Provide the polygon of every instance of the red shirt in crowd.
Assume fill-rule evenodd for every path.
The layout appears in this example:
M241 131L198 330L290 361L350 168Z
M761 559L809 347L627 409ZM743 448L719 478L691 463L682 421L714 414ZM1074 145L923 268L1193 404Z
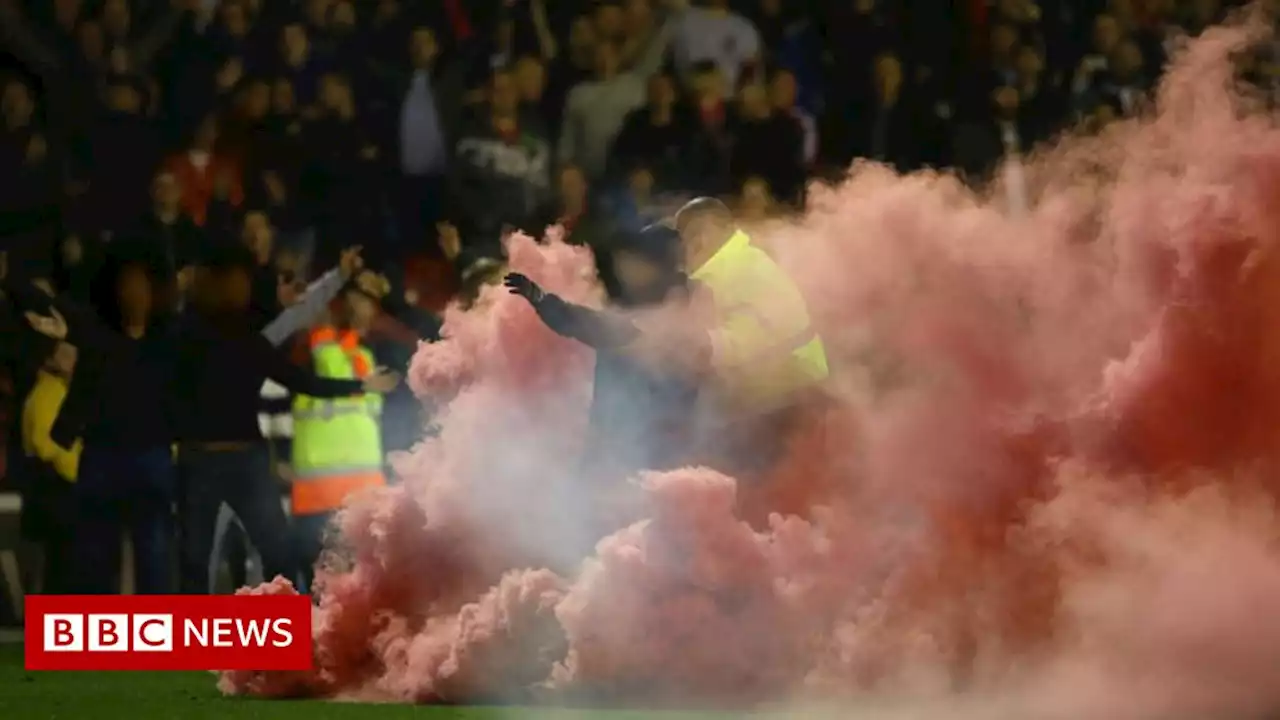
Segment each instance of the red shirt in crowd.
M244 195L239 167L235 162L216 153L193 150L183 154L170 157L164 168L174 176L181 190L181 205L198 226L205 225L209 203L221 188L231 206L238 207L243 203ZM224 182L227 187L219 188Z

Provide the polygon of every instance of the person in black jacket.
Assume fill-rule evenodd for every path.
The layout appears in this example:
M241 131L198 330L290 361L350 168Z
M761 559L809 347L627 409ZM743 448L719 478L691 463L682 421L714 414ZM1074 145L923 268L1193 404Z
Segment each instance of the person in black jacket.
M694 386L682 378L657 374L619 352L639 335L636 326L617 313L574 305L544 290L524 275L511 273L504 282L511 292L528 300L545 324L556 333L581 342L597 350L589 435L581 463L583 473L607 488L643 469L668 469L681 463L683 456L684 419L689 416L696 393ZM678 270L678 239L673 229L654 224L619 243L606 257L600 258L601 277L618 308L637 308L656 305L686 290L687 280Z
M265 577L296 578L300 565L272 471L269 452L257 420L261 387L270 378L294 393L325 399L365 393L387 393L398 384L399 375L380 370L362 380L326 379L295 365L263 335L254 331L249 316L255 258L248 248L238 244L230 246L200 269L196 283L196 312L179 350L172 392L180 444L178 464L181 487L179 506L181 587L184 592L205 593L211 590L210 560L219 510L224 502L236 512L250 539L262 556Z

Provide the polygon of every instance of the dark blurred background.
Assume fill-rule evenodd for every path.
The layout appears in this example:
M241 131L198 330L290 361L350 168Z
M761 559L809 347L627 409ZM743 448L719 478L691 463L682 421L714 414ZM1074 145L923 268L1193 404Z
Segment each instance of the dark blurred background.
M969 178L984 178L1002 157L1017 156L1069 126L1097 127L1141 111L1175 37L1200 32L1230 9L1218 0L699 0L145 0L0 0L0 248L10 276L45 279L61 291L86 300L96 261L122 236L152 244L178 271L218 244L245 242L256 250L266 272L295 287L332 265L343 246L358 244L403 300L431 313L502 275L502 233L564 225L569 241L605 250L618 234L655 220L692 195L721 195L749 224L801 210L808 179L834 179L858 157L881 161L902 170L952 166ZM1250 68L1263 88L1273 88L1276 72L1268 51ZM289 302L268 282L262 311ZM8 424L22 400L9 392L0 407ZM390 328L409 350L414 337ZM9 343L5 367L18 361Z

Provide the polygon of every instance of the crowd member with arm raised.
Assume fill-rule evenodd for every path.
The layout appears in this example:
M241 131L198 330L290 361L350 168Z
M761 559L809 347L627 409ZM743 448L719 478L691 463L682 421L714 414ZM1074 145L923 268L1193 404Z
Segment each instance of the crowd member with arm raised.
M295 365L263 335L249 331L246 322L251 290L252 255L235 245L210 260L198 272L195 314L185 334L172 388L180 442L179 467L182 489L179 505L181 581L184 592L209 592L209 565L219 509L224 502L236 512L251 541L261 554L266 577L281 575L294 580L301 569L257 418L262 384L269 378L295 394L319 398L339 398L388 392L398 384L398 375L378 368L360 379L325 378Z
M600 254L600 269L610 293L611 305L601 310L574 304L544 290L524 274L509 274L505 283L510 292L527 300L543 322L556 333L589 346L597 352L589 432L581 465L590 487L600 494L600 534L606 534L632 518L610 516L612 500L627 491L620 481L643 469L661 469L683 464L686 424L697 390L684 374L646 365L630 355L629 349L641 339L643 332L631 318L630 312L648 310L668 301L678 302L686 289L686 277L678 270L677 239L674 230L657 224L619 241L611 251Z

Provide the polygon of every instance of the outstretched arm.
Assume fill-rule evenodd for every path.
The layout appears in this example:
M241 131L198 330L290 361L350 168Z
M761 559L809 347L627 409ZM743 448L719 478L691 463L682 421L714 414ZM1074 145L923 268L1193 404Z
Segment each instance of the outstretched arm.
M598 350L620 348L633 342L639 334L637 328L629 321L605 311L595 310L567 302L555 295L547 293L523 274L513 273L507 276L504 283L511 293L527 299L544 323L556 333L583 343Z
M616 349L628 345L640 334L634 324L607 311L596 310L567 302L553 294L546 294L539 302L532 304L535 310L546 325L556 333L583 343L598 350Z
M122 339L120 335L112 331L97 315L92 309L74 301L65 295L53 295L32 283L6 282L0 292L15 308L24 314L27 322L38 332L55 340L64 341L99 354L111 354Z
M362 265L360 254L361 247L357 247L346 249L342 254L339 266L326 273L318 280L310 285L300 299L282 312L263 329L261 333L273 346L279 346L295 334L311 325L323 312L325 308L338 294L345 284Z

